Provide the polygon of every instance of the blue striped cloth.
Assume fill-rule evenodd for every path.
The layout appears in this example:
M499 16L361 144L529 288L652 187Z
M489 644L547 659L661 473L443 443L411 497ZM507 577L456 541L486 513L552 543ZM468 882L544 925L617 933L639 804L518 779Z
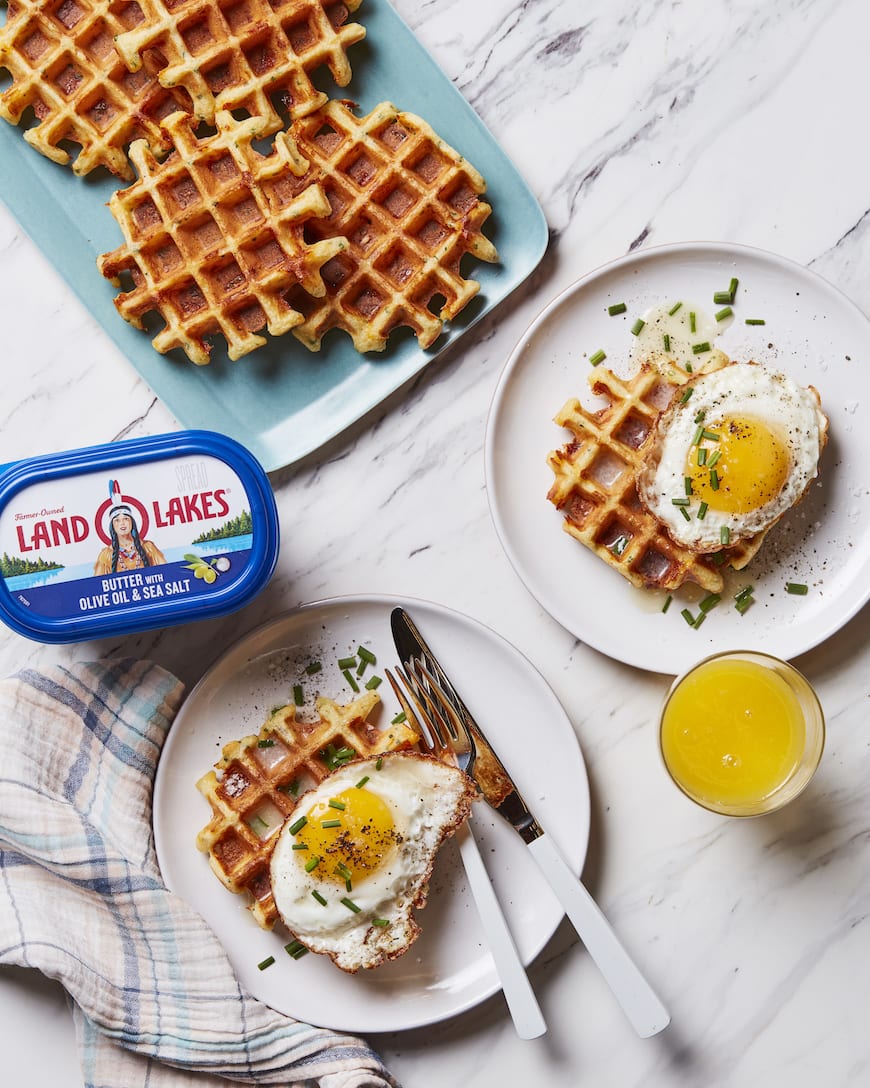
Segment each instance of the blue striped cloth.
M162 885L151 832L151 800L154 774L161 747L181 700L182 686L171 674L150 663L125 660L73 665L41 672L25 670L0 685L0 963L32 967L61 982L71 997L85 1083L96 1088L162 1088L187 1085L210 1088L226 1078L247 1084L272 1084L328 1088L397 1088L396 1082L364 1041L307 1025L274 1012L241 990L220 944L200 916Z

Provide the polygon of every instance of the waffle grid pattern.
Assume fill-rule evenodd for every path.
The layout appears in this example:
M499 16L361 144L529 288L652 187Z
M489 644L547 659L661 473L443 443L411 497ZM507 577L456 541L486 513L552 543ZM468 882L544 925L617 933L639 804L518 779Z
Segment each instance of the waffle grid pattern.
M368 692L344 707L322 696L317 701L318 719L312 723L297 722L295 705L275 709L258 734L228 743L216 768L202 776L196 786L211 805L212 817L196 838L198 848L209 855L210 867L231 892L250 895L250 910L261 927L271 930L278 918L269 875L270 860L279 829L295 807L297 798L289 787L311 788L325 779L332 769L322 754L331 744L338 751L345 747L353 749L359 759L414 746L420 737L407 723L393 724L382 730L367 721L380 701L375 692Z
M315 182L322 185L332 209L329 216L309 224L309 230L319 238L346 236L349 249L322 269L327 294L316 300L294 291L291 304L306 316L293 334L312 350L318 350L325 333L336 327L349 333L358 352L383 351L390 331L400 326L412 327L422 347L429 347L442 331L444 321L455 317L479 291L478 282L464 278L459 266L466 254L491 263L498 260L497 250L481 231L492 209L479 198L487 186L479 173L419 118L384 101L363 118L356 117L348 103L333 101L293 125L290 132L300 156L312 165L300 179L284 178L272 185L276 203L292 199L302 187Z
M177 151L159 164L143 140L129 149L140 178L130 187L114 194L109 205L124 234L125 244L99 259L101 273L118 285L128 273L133 286L116 297L116 307L124 318L141 329L145 315L156 311L166 324L152 340L159 353L181 347L195 364L208 363L211 336L222 333L228 344L228 355L234 360L267 342L257 331L265 326L272 335L280 335L304 319L285 300L289 289L298 283L310 294L324 293L320 267L347 246L342 238L307 243L304 236L304 222L329 210L321 188L311 185L279 209L269 200L264 184L302 169L285 138L277 136L272 153L264 157L251 145L262 133L262 121L253 117L238 123L226 112L217 115L218 134L200 139L193 132L193 118L177 113L163 123Z
M163 88L155 77L164 60L153 49L144 53L138 73L129 72L115 48L114 38L141 24L143 16L138 4L129 0L54 0L9 0L6 25L0 26L0 69L6 69L13 81L0 95L0 115L12 124L19 124L31 108L37 123L24 130L24 139L42 154L62 165L71 163L75 173L83 176L101 165L127 181L134 176L125 150L133 140L147 138L155 154L166 153L170 146L160 128L160 121L173 112L192 109L189 97L182 88ZM74 158L64 143L80 146Z

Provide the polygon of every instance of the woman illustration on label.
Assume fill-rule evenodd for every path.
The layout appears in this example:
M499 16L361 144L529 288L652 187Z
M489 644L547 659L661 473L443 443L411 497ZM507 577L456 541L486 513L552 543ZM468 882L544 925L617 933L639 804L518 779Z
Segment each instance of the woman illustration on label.
M137 569L166 563L165 555L150 541L141 539L131 506L122 501L118 480L108 482L112 505L106 516L110 544L100 552L94 568L95 576Z

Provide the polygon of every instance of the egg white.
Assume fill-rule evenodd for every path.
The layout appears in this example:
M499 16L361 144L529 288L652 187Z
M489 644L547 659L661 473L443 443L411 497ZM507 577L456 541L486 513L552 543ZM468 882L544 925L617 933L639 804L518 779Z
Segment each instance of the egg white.
M395 752L382 756L380 771L376 759L354 761L339 769L302 797L283 827L271 858L271 885L278 912L290 933L312 951L328 954L339 967L350 972L371 967L404 953L420 932L412 908L424 906L433 863L441 842L467 818L476 790L470 779L456 768L415 752ZM314 807L353 787L365 776L369 776L364 788L378 795L391 810L397 840L374 871L354 880L350 890L314 870L305 872L303 852L292 850L297 837L289 831L302 816L307 816ZM341 902L348 897L358 910ZM390 923L386 926L374 924L374 919Z
M821 409L818 394L812 387L802 388L784 374L772 372L755 363L734 363L696 380L692 395L683 403L678 396L659 420L651 447L637 480L641 500L674 540L697 552L714 552L723 548L722 529L727 527L727 542L732 545L771 527L783 514L800 500L818 472L818 460L826 439L827 421ZM696 517L700 502L694 498L687 509L689 520L685 519L672 499L684 495L687 455L694 445L698 414L703 412L704 426L715 430L716 422L725 418L753 418L761 420L782 439L787 448L790 463L787 479L777 495L756 509L742 514L708 509L703 519Z

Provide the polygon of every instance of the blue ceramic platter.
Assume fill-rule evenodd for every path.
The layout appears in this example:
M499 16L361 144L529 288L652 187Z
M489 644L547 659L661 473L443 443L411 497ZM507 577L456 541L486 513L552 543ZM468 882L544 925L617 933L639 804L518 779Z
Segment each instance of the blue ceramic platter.
M124 323L113 306L114 288L96 269L97 256L118 246L123 238L106 205L118 182L103 171L84 179L46 159L26 144L19 129L0 121L0 195L13 214L151 388L184 427L217 430L245 444L269 471L294 463L356 421L416 373L518 286L539 263L549 238L543 213L528 187L472 109L386 0L365 0L355 17L366 27L367 37L349 50L354 76L348 88L335 88L328 75L317 84L331 96L354 99L365 114L383 99L422 117L485 176L493 212L484 229L499 250L500 264L490 265L467 258L467 274L481 282L481 292L429 350L423 351L407 330L398 330L384 353L360 356L346 335L336 330L327 336L319 353L311 353L289 333L234 363L227 358L224 346L215 344L210 365L198 368L177 351L163 357L152 348L149 335Z

